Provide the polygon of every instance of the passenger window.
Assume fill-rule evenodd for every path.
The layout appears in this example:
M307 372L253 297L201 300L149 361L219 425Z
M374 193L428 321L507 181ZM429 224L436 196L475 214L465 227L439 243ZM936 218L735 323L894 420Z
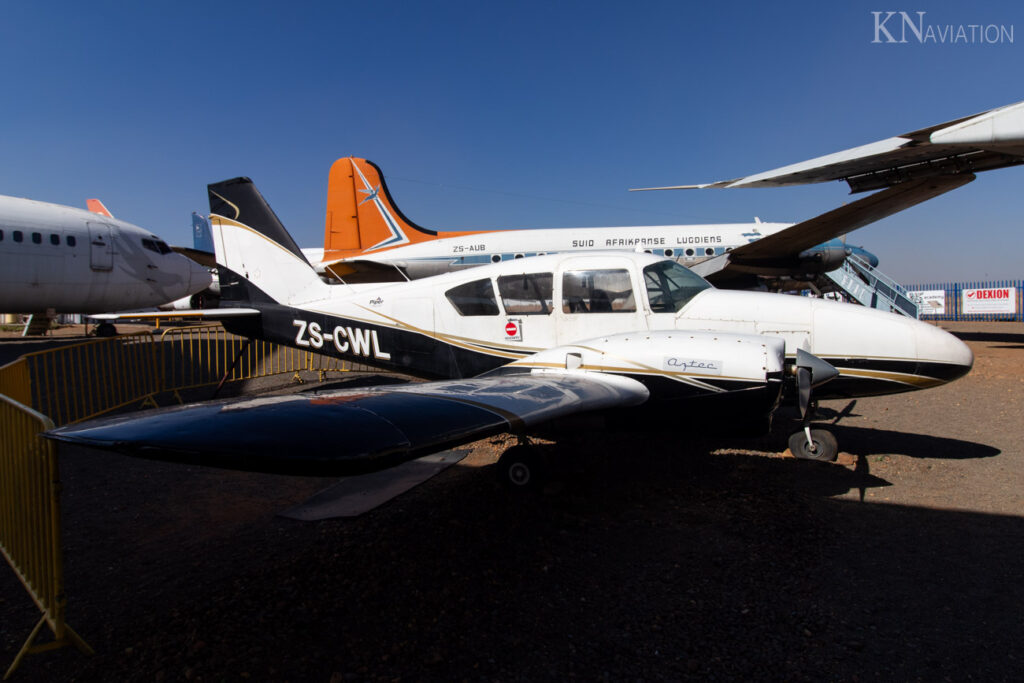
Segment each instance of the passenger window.
M60 236L56 234L51 234L50 237L50 243L55 246L59 246L60 244Z
M37 232L33 232L31 236L32 242L35 244L41 244L42 242L42 236L41 234Z
M12 234L14 242L19 243L23 242L23 234L20 230L15 230Z
M67 235L69 236L66 236L66 242L68 246L72 247L76 246L76 240L75 236L71 235Z
M463 284L448 290L445 295L461 316L489 316L498 315L499 311L491 280L488 278Z
M498 277L498 287L506 313L510 314L531 315L549 315L552 311L552 291L553 275L549 273L529 274Z
M4 233L3 230L0 230L0 241L3 241L4 237Z
M636 304L628 272L624 269L590 270L568 271L563 276L562 291L563 297L562 310L566 313L583 313L636 312Z

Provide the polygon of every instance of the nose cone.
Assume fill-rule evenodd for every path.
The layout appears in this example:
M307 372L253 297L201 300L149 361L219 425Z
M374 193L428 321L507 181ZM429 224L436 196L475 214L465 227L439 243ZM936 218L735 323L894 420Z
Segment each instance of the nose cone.
M967 374L973 366L973 353L967 345L955 336L936 326L918 321L914 325L919 367L918 374L935 379L935 385L950 382Z

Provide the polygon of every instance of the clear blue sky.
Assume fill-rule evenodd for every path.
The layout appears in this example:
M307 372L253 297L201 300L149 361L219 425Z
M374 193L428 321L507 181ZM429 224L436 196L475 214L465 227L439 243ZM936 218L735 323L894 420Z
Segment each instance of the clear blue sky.
M380 164L403 211L421 225L446 229L627 225L805 219L849 200L840 182L801 188L628 194L629 187L711 181L765 170L1024 99L1024 2L689 3L685 2L220 2L7 2L0 10L0 193L80 206L97 196L119 217L153 230L176 244L188 244L190 211L208 212L205 184L239 175L251 176L302 246L322 245L326 176L334 158L360 155ZM1024 277L1024 167L984 173L971 185L854 233L849 240L878 253L885 271L904 281ZM927 11L925 24L996 24L1014 28L1014 44L874 44L872 10Z

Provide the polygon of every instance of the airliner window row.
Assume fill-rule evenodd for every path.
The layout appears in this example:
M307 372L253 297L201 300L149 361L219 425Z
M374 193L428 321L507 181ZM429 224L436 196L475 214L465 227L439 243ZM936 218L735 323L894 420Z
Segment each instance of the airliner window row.
M24 240L24 233L20 230L14 230L9 232L11 240L16 243L22 243ZM32 244L42 244L42 234L38 232L32 232L30 237ZM59 246L61 242L59 234L51 233L49 236L50 245ZM72 247L76 246L76 237L68 234L65 238L67 246ZM4 241L5 237L5 231L0 229L0 242Z

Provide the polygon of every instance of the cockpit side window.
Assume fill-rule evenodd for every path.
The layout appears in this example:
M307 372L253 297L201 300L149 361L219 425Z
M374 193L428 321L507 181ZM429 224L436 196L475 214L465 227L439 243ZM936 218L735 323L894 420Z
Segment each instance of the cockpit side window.
M161 240L153 238L142 238L141 242L144 248L159 254L163 255L171 252L172 250L166 243Z
M552 292L553 276L550 272L518 275L502 276L498 278L498 288L506 313L524 315L549 315L552 311Z
M461 316L496 316L500 312L497 303L491 279L487 278L459 285L447 291L445 295Z
M673 261L662 261L644 268L643 272L650 308L653 313L667 313L678 312L695 296L703 290L711 288L709 283L688 269Z
M580 270L568 271L563 274L562 291L562 312L567 313L603 313L636 312L636 305L628 271L624 269L602 269L598 270Z

